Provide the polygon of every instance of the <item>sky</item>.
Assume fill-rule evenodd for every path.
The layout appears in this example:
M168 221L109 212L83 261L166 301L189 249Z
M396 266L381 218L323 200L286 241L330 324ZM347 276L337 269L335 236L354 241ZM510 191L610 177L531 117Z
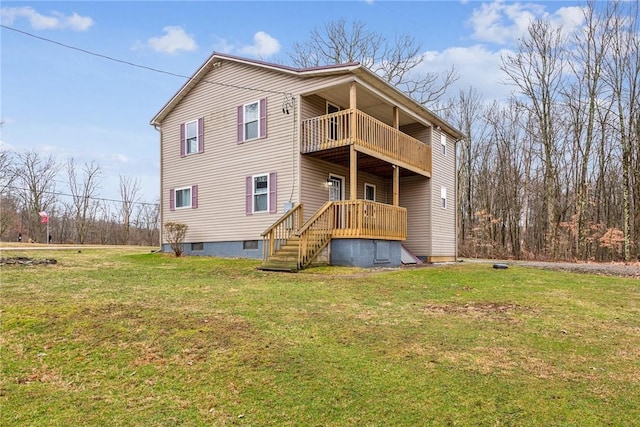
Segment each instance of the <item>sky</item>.
M185 82L183 78L138 67L133 64L190 77L213 51L289 65L294 43L308 41L311 30L333 20L362 21L367 29L381 34L391 41L398 35L409 34L422 46L423 61L419 66L420 70L440 72L454 65L461 77L447 93L453 96L472 85L487 99L504 99L513 88L504 84L500 69L501 55L514 52L531 19L545 18L567 30L583 24L580 1L395 1L365 0L333 2L329 1L145 1L15 2L3 0L0 9L1 30L0 101L0 149L36 151L65 163L71 157L78 166L95 160L103 170L100 197L119 199L119 176L139 178L141 201L155 202L160 194L159 133L148 123ZM56 184L57 191L65 192L65 177L63 173ZM129 63L118 62L84 52L80 49Z

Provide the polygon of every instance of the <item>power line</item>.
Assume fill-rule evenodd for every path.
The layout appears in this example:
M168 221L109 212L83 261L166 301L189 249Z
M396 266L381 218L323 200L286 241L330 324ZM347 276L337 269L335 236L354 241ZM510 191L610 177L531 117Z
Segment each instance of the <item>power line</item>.
M44 190L39 193L61 196L65 196L77 198L86 198L90 200L103 201L119 203L124 203L124 200L111 199L98 197L88 196L80 196L61 192ZM158 203L153 203L137 201L129 201L132 205L136 204L150 206L158 206ZM5 187L15 190L24 191L32 191L27 188L10 185Z
M20 30L0 23L0 27L9 30L37 39L60 46L65 48L70 49L111 61L116 62L130 66L139 68L154 72L168 75L185 79L189 81L193 80L193 77L188 76L152 67L131 62L81 48L36 35L22 30ZM252 87L229 84L211 81L204 79L199 80L209 84L225 87L268 93L283 95L287 96L291 95L289 92L277 91L266 89L261 89Z

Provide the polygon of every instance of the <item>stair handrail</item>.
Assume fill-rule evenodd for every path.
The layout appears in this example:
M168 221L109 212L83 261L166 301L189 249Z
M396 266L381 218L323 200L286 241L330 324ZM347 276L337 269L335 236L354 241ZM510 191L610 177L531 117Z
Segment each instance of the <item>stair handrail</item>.
M306 221L300 229L295 233L299 238L298 264L297 265L298 269L302 269L306 267L331 240L334 226L333 221L333 215L335 203L332 201L327 201L310 219ZM317 227L321 220L328 220L329 224L322 228Z
M273 255L278 248L278 241L284 242L285 241L296 233L303 219L303 204L298 203L291 209L282 216L261 234L263 241L263 260L266 261Z

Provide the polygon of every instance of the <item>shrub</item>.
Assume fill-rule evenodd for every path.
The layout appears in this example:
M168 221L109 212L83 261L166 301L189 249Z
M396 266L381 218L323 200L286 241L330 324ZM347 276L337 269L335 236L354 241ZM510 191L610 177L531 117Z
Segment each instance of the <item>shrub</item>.
M164 226L167 240L170 246L176 257L180 257L184 250L184 241L188 227L186 224L174 222L167 222Z

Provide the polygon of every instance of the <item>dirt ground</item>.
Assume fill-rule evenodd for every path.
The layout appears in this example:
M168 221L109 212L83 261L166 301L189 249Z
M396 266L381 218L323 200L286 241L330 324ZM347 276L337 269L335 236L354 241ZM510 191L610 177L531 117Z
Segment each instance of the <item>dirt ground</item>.
M509 260L503 261L471 259L466 258L461 262L478 262L495 264L496 263L501 263L509 265L519 265L536 268L584 273L612 276L636 278L640 280L640 262L633 262L628 264L620 263L589 263L552 262L534 261L523 261Z

